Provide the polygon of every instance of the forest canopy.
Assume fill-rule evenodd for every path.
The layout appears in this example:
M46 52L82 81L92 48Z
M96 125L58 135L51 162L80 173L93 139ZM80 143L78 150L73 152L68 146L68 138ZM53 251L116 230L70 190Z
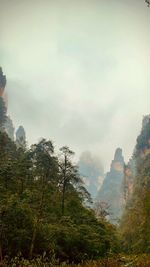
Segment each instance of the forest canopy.
M60 157L56 156L53 144L50 140L42 139L39 143L32 145L30 149L22 147L17 148L16 144L10 140L5 132L0 132L0 205L1 243L0 241L1 260L6 256L14 257L20 253L26 258L31 258L45 253L50 260L54 256L61 261L79 262L83 260L98 258L106 255L110 250L115 253L119 250L119 246L114 226L103 220L97 220L92 209L86 206L91 197L84 187L82 180L79 175L77 166L74 165L71 158L74 154L67 146L60 149Z

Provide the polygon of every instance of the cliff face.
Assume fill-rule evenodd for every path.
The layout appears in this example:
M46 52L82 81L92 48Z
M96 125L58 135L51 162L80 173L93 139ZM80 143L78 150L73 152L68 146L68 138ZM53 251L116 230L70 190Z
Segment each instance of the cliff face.
M120 226L120 231L122 243L124 248L127 252L135 254L142 253L150 253L150 233L149 229L150 215L150 115L143 117L143 120L141 132L137 139L136 145L134 151L133 156L126 167L125 172L125 181L124 179L126 201L125 212L122 218Z
M106 175L101 188L98 193L97 200L98 201L107 203L109 206L109 210L110 216L109 214L110 221L114 222L121 217L124 204L123 188L124 172L124 159L122 154L122 150L121 148L117 148L113 159L111 165L110 170Z
M140 165L141 160L145 159L148 154L149 156L150 152L150 115L148 115L143 117L141 133L140 134L137 138L137 141L132 158L129 161L125 166L124 175L124 182L123 186L124 190L124 197L126 204L131 199L133 191L134 179L137 173L138 166Z
M130 200L133 192L133 183L136 171L136 162L134 156L133 156L125 166L124 169L124 180L123 184L124 196L125 203Z
M3 95L6 84L6 76L4 75L3 74L2 68L0 66L0 97Z
M12 120L11 119L8 115L4 126L5 128L5 130L11 140L14 141L14 131L15 131Z
M16 132L16 143L17 147L25 147L26 145L26 134L23 126L19 126L19 127Z
M11 119L9 115L8 117L7 110L7 96L5 92L5 88L7 80L6 81L6 76L4 75L1 66L0 69L0 98L2 98L1 106L3 102L3 104L6 109L6 113L4 125L4 129L5 131L8 135L11 140L14 141L14 131L15 131L12 120Z

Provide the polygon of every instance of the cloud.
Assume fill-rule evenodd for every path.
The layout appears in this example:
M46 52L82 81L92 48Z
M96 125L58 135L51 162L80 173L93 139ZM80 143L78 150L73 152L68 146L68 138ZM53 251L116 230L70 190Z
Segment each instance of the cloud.
M142 1L120 1L114 0L110 2L93 0L74 1L62 0L64 1L33 0L29 1L21 0L6 1L0 0L0 15L1 33L0 54L1 64L8 78L7 89L9 101L9 112L16 126L23 124L26 130L29 143L35 142L42 136L53 139L59 146L67 143L77 154L77 158L85 150L89 150L103 158L104 168L108 169L115 150L117 146L122 147L126 158L130 157L135 141L140 129L143 114L149 113L150 84L149 79L150 64L149 60L150 56L149 44L150 40L149 25L150 20L149 11Z

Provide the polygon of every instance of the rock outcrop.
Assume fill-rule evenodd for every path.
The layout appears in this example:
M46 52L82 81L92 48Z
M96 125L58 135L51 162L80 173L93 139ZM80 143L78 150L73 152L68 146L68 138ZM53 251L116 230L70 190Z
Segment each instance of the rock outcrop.
M120 220L120 218L122 214L124 203L123 187L124 175L124 159L122 154L122 150L121 148L117 148L115 152L114 158L112 161L111 165L110 170L106 175L101 188L98 193L97 200L98 201L100 202L107 203L109 207L109 219L111 222L116 223L119 218Z
M5 130L11 140L14 141L14 131L15 131L12 120L11 119L8 115L4 126L5 128Z
M6 76L4 75L3 74L2 68L0 66L0 97L3 95L6 84Z
M14 141L14 131L15 131L12 120L11 119L9 115L8 117L7 110L7 100L5 92L6 81L7 83L6 77L3 73L1 66L0 68L0 90L1 106L4 111L5 108L5 117L3 125L3 129L8 135L11 140ZM18 147L25 147L26 145L26 136L25 131L23 127L24 126L20 126L16 132L16 143ZM2 118L2 115L1 116Z
M124 190L124 198L126 203L129 202L132 196L133 191L134 179L137 173L137 165L138 167L142 159L144 159L149 153L150 155L150 115L147 115L143 117L142 123L142 127L140 135L137 137L137 141L132 158L129 161L125 166L124 175L124 182L123 186Z
M16 143L17 147L22 147L23 149L26 145L26 134L23 126L19 126L19 127L16 132Z

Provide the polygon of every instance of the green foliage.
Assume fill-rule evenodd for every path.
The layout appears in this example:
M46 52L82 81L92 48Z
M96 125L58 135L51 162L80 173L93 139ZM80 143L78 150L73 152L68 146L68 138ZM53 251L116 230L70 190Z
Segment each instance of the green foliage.
M142 130L140 135L138 136L137 141L136 149L139 151L140 150L144 150L146 148L150 148L150 119L148 122Z
M150 215L150 159L150 121L149 116L145 116L143 120L143 124L141 132L137 139L136 150L135 148L134 159L136 168L135 169L135 177L133 183L133 191L131 199L128 201L124 215L121 222L120 228L122 243L124 250L129 253L150 253L150 233L149 229Z
M24 256L27 256L29 246L31 241L31 237L33 220L33 216L31 211L26 203L20 201L16 195L13 195L8 201L3 210L2 215L2 227L3 231L2 235L3 239L2 243L3 247L3 252L7 255L12 256L16 255L20 250Z
M77 166L73 164L71 157L74 153L68 148L64 146L61 150L62 155L58 158L55 154L52 142L42 139L38 144L32 145L30 149L19 148L10 140L6 134L1 132L0 135L0 226L0 259L3 260L5 256L13 257L21 253L24 258L29 259L45 254L47 259L51 262L54 258L60 261L76 262L80 262L87 259L94 259L105 256L110 251L116 253L118 250L118 244L115 229L105 221L98 221L95 216L94 212L85 206L84 201L89 199L89 194L84 187L78 172Z
M135 182L133 195L131 200L126 209L126 211L122 220L121 227L121 231L123 247L124 247L125 251L135 253L150 253L150 233L149 229L150 215L150 163L150 155L148 155L141 163Z
M110 257L103 259L87 261L82 263L76 264L67 264L65 261L61 264L59 264L60 267L124 267L131 267L149 267L150 265L150 256L145 254L139 256L135 255L129 256L119 255L116 257ZM3 267L19 267L17 266L24 267L51 267L57 267L58 265L57 262L55 265L55 260L51 262L47 259L44 254L43 255L29 261L29 260L23 258L19 255L11 260L10 262L6 259L3 263Z

